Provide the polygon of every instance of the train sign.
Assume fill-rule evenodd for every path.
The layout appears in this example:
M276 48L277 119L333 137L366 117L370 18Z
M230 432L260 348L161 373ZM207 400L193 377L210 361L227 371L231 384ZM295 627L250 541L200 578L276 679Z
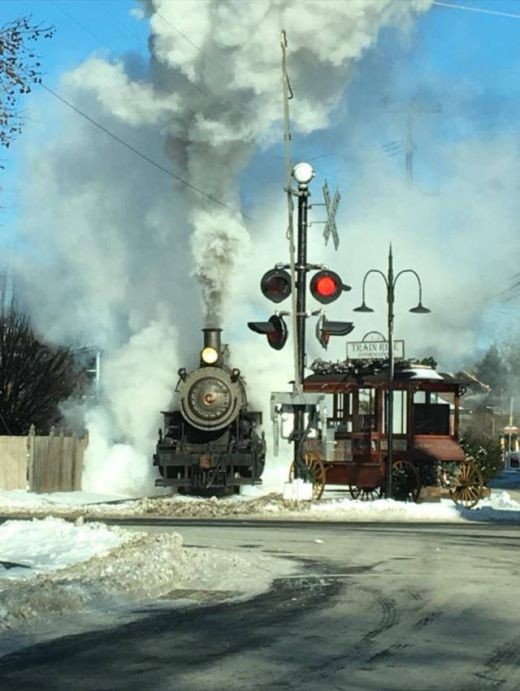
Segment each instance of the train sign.
M371 341L347 342L347 360L385 359L389 357L388 341L384 340L375 340ZM404 359L404 340L393 340L393 353L395 359Z

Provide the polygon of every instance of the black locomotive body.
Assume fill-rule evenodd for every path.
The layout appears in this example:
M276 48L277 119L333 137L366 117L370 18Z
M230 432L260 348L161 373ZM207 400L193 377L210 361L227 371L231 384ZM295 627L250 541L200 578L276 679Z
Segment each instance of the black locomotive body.
M205 328L199 368L188 373L183 369L179 370L179 382L176 390L179 395L179 410L163 411L164 429L160 430L154 460L161 477L156 480L156 485L176 487L181 493L194 494L228 494L238 491L240 485L259 483L263 471L265 460L265 439L259 428L262 423L262 413L248 410L245 386L239 370L230 368L226 362L227 350L221 346L221 328Z

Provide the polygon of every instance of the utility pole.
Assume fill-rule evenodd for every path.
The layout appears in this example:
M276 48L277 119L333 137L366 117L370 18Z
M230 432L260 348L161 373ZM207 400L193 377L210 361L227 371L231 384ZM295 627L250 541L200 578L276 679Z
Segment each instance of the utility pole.
M406 108L400 109L388 109L388 112L395 113L406 113L406 119L404 149L405 170L406 180L411 187L414 182L414 157L416 149L416 143L414 138L415 126L415 119L417 115L424 114L441 113L443 108L439 105L431 106L419 106L415 101L411 101ZM392 156L402 152L402 144L397 142L393 142L387 145Z
M415 147L415 143L413 137L414 115L413 111L409 110L407 114L406 139L405 142L405 166L407 182L410 186L413 185L413 159Z

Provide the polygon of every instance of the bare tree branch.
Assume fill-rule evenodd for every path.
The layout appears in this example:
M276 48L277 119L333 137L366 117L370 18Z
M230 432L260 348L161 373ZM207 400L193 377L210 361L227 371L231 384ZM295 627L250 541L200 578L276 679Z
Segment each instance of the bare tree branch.
M4 285L0 295L0 434L24 434L28 432L30 425L34 424L37 430L46 432L61 420L60 404L76 392L81 373L75 362L74 353L68 348L51 346L43 342L33 331L28 317L23 312Z
M22 131L23 123L23 117L17 107L19 96L31 92L32 85L41 83L41 64L32 44L43 38L51 38L54 34L54 28L32 23L31 16L22 16L0 27L0 145L8 148L15 137Z

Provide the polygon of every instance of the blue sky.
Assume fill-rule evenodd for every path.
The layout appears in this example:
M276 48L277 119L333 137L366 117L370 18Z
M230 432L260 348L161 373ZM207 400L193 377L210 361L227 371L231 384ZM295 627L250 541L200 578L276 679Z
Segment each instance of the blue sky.
M307 137L294 137L294 158L314 158L319 178L328 177L332 189L339 183L344 193L342 208L348 207L363 160L367 154L381 152L388 143L397 142L396 155L388 159L397 176L404 176L403 144L406 126L406 112L412 102L419 111L414 120L415 151L414 156L415 185L427 195L438 195L449 173L443 153L447 145L465 141L475 136L485 139L517 132L520 113L519 72L520 0L453 0L451 4L470 9L435 6L417 19L407 37L398 36L394 29L383 30L376 46L359 61L352 81L338 110L347 117L337 117L338 124ZM42 59L45 83L58 90L61 75L78 65L94 52L112 60L122 56L136 66L147 66L147 25L129 14L136 4L129 0L0 0L0 24L23 14L32 15L34 22L53 25L57 30L53 39L40 41L37 49ZM2 173L2 214L3 242L12 242L20 212L18 193L24 183L22 160L27 141L36 144L43 131L32 125L40 101L52 98L38 87L34 93L19 104L27 114L27 128L8 152L1 152L6 168ZM282 144L256 155L243 178L243 198L247 209L258 195L259 184L267 195L279 195L283 173ZM486 316L483 321L481 344L491 341L496 325ZM262 162L260 180L251 174L258 162ZM483 11L518 15L519 19ZM44 127L52 133L53 122L45 122ZM145 161L136 160L136 164L147 170ZM105 146L104 135L99 133L100 146ZM504 275L504 288L509 279Z
M449 86L450 82L461 80L473 86L475 98L500 101L518 98L520 92L518 44L520 29L520 0L453 0L451 4L467 8L518 15L519 19L449 7L435 6L416 20L408 45L403 45L401 56L395 54L395 31L383 31L376 49L368 53L362 62L368 63L385 58L390 44L397 64L392 65L396 106L421 93L421 84ZM31 15L36 23L51 24L56 28L55 38L41 41L38 46L47 82L50 86L58 84L61 75L79 64L94 52L113 58L129 53L147 58L147 23L137 20L129 13L137 4L131 0L3 0L0 4L0 22L4 23L22 14ZM438 118L444 136L463 136L465 128L490 127L498 125L491 112L481 109L476 118L469 112L455 114L460 118L456 128L444 118ZM513 121L499 122L500 127L517 127ZM17 145L4 160L16 157ZM30 98L23 103L30 118ZM5 185L10 183L9 169L4 176ZM449 110L449 103L443 103L442 107ZM33 98L40 97L37 90Z
M518 76L520 61L518 47L520 20L499 13L520 15L520 0L452 0L451 5L498 13L492 14L436 5L416 21L408 42L403 44L400 53L395 48L395 31L384 30L376 48L367 53L346 97L354 108L357 99L366 110L366 75L372 65L377 71L391 52L393 62L390 66L393 92L388 105L376 104L379 116L387 110L386 122L399 120L397 114L413 98L424 101L426 109L441 106L444 116L425 115L419 116L443 138L457 138L475 130L517 128L516 121L508 117L501 118L496 104L513 102L518 105L520 86ZM51 24L57 29L54 39L40 41L37 49L42 59L46 83L56 87L62 74L78 65L94 52L113 59L128 54L147 60L147 25L130 14L136 3L131 0L3 0L0 4L0 22L4 23L22 14L31 16L36 23ZM11 209L14 203L9 193L18 186L16 159L23 142L13 144L11 152L1 152L7 168L3 175L4 205ZM323 132L300 143L302 152L309 157L330 153L323 145L324 138ZM455 88L462 83L468 87L471 98L458 110L452 105L450 87ZM30 121L32 100L47 96L36 88L34 95L21 103ZM388 96L388 89L382 83L380 96ZM426 166L428 176L436 176L431 166ZM331 140L337 136L332 127L329 136ZM419 121L416 135L419 139L421 126ZM417 168L422 167L417 153ZM327 167L334 172L334 164Z

